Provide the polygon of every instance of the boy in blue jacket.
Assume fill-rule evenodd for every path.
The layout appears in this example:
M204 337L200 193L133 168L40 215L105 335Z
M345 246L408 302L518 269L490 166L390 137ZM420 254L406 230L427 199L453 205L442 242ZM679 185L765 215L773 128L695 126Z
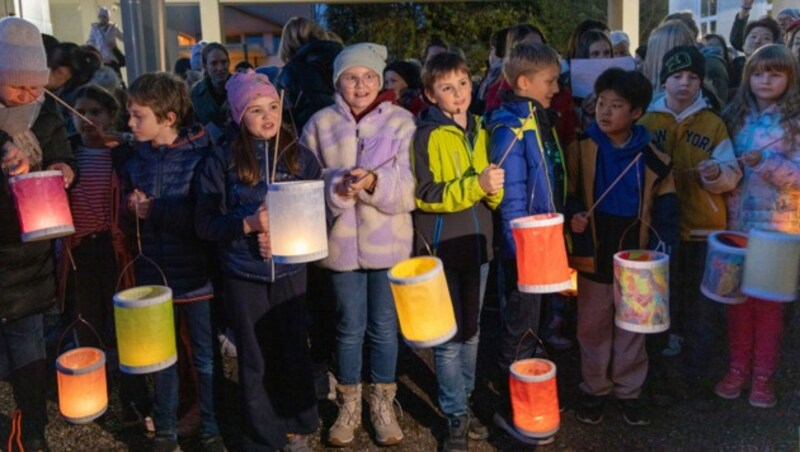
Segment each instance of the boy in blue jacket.
M623 330L615 325L613 255L620 250L655 248L661 239L668 250L677 239L678 227L677 201L671 163L667 155L655 149L648 130L635 122L644 114L652 95L651 84L641 73L610 68L598 78L594 87L597 96L596 121L588 129L585 136L573 143L568 152L568 190L567 207L573 247L569 264L579 272L578 287L578 339L581 351L582 397L576 412L578 421L595 425L602 422L605 400L608 395L616 396L621 405L624 419L629 425L638 426L650 424L650 420L640 399L642 386L648 373L648 359L645 347L645 334Z
M195 201L194 197L195 173L202 159L215 148L202 127L188 128L192 121L192 108L186 86L166 73L150 73L137 78L129 89L127 107L130 114L129 126L137 142L133 154L125 163L122 177L123 209L131 228L135 219L140 223L142 252L157 263L163 272L172 291L178 320L178 308L184 312L192 343L192 360L197 373L201 424L201 444L204 451L220 451L225 449L215 418L213 399L213 349L210 305L213 294L204 247L195 232L194 219ZM180 450L177 443L178 367L174 364L155 373L155 400L154 419L157 434L152 449L159 451ZM135 267L137 285L164 284L161 274L151 263L140 259Z
M500 245L506 304L503 313L504 324L501 339L500 367L505 375L514 360L532 357L535 349L535 340L520 341L528 329L537 332L540 320L541 295L522 293L517 288L516 250L510 226L512 220L530 215L563 211L566 188L564 156L554 130L556 115L548 110L552 99L558 91L558 78L560 70L560 58L553 49L543 44L519 43L512 48L503 64L503 72L514 92L503 92L503 104L491 114L488 127L491 133L490 162L500 162L508 154L501 167L505 172L504 194L499 210L502 223L502 237ZM494 419L498 425L516 438L526 442L531 441L515 431L503 413L499 413ZM542 444L551 439L534 443Z

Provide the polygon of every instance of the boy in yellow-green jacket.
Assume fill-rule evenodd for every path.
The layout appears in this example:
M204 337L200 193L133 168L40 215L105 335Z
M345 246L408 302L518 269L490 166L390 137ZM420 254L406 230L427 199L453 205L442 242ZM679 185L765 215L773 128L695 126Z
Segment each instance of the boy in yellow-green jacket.
M440 407L447 416L449 433L444 446L445 451L467 450L468 438L483 439L488 438L488 429L473 416L469 407L469 397L474 387L479 334L479 319L492 251L492 216L490 210L498 206L503 196L504 171L488 161L487 134L478 117L468 113L472 88L469 69L463 58L453 53L442 53L427 61L422 76L425 93L434 105L422 113L414 141L412 164L416 181L416 209L414 216L417 238L416 253L433 254L442 259L459 330L451 340L434 348Z

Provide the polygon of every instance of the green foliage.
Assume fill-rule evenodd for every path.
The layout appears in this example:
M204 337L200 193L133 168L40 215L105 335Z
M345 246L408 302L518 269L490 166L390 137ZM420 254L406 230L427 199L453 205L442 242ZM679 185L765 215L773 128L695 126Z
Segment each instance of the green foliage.
M539 27L545 34L549 44L561 52L565 50L570 35L577 24L586 19L607 20L607 0L528 0L524 1L493 1L453 3L403 3L346 5L338 4L327 5L319 19L327 28L341 36L346 43L369 41L386 45L389 51L389 60L420 58L428 35L438 34L449 43L462 49L465 53L471 68L477 72L485 69L489 46L489 38L494 31L520 23L531 23ZM644 36L649 35L650 28L666 13L666 0L642 1L642 27L650 27L642 30Z

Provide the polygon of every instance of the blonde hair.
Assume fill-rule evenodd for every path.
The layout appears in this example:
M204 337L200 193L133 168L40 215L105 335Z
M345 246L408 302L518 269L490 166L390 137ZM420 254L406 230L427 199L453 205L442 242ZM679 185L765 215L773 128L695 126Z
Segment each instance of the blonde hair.
M786 73L788 81L786 90L778 101L784 129L787 133L786 139L790 140L800 133L800 119L788 120L792 116L797 116L800 109L800 69L796 60L787 47L779 44L770 44L759 49L750 56L745 65L740 85L735 96L731 101L723 113L723 118L728 127L731 138L741 129L749 112L757 106L756 99L750 87L750 78L755 72L770 71Z
M661 91L660 74L664 55L671 49L678 46L691 46L695 45L695 41L691 34L691 32L683 22L676 20L669 20L654 30L651 34L648 41L646 58L642 67L644 75L651 81L655 94Z
M520 42L514 45L504 59L502 67L503 74L509 84L515 89L517 88L517 80L521 75L532 74L544 70L545 68L553 66L560 67L560 59L556 51L545 44Z
M281 37L281 41L279 51L279 57L285 64L292 60L296 51L306 43L312 40L328 40L328 33L319 25L315 22L309 19L295 16L289 19L283 28Z

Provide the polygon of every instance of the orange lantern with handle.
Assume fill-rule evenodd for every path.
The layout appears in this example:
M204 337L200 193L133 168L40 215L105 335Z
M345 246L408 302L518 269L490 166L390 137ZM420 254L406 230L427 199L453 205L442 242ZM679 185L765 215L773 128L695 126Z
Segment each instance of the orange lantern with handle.
M75 230L67 196L64 186L63 175L61 171L39 171L11 177L8 182L14 197L21 233L21 241L26 242L41 240L47 240L74 234Z
M546 213L515 219L509 222L515 242L518 276L518 288L520 292L531 293L554 293L569 289L572 281L569 270L563 230L564 216L558 213Z
M108 405L108 397L105 365L106 361L104 352L94 347L82 347L62 353L56 360L59 409L61 413L68 422L79 424L91 422L106 412Z
M546 359L533 358L515 361L510 367L509 382L514 426L517 431L526 436L539 439L551 437L559 430L560 424L559 405L556 382L556 364Z

